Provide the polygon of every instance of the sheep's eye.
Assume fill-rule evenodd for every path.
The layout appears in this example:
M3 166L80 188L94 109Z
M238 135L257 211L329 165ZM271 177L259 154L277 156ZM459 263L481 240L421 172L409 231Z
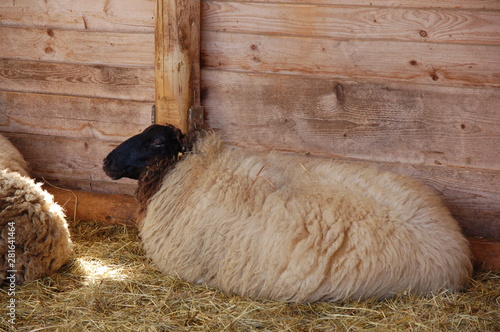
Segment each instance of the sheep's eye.
M163 146L163 141L160 139L156 139L152 142L152 146L156 147L160 147Z

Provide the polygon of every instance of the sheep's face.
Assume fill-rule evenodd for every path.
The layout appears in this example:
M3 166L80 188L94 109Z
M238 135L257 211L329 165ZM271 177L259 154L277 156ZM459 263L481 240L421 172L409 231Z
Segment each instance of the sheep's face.
M173 126L152 125L144 130L143 132L126 140L113 150L109 154L104 160L103 170L111 179L116 180L125 177L138 180L142 171L152 159L164 156L170 158L174 158L178 156L179 152L182 152L182 141L184 136L181 131Z

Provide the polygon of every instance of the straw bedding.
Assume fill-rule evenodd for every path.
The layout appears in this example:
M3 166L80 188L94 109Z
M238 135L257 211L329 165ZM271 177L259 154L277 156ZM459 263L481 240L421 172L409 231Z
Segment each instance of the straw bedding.
M135 227L123 225L106 225L89 222L75 222L70 223L74 245L73 259L58 273L50 277L21 286L16 288L16 326L9 323L7 304L10 298L5 287L0 291L0 330L5 331L222 331L441 331L500 331L500 273L477 273L469 290L459 293L443 293L423 298L403 293L390 300L335 303L294 304L266 301L253 301L240 297L228 295L204 286L194 285L160 274L143 255Z

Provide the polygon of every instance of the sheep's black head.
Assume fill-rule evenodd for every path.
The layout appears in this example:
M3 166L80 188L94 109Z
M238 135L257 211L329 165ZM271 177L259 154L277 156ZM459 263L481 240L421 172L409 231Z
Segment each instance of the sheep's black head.
M152 125L139 134L128 139L122 143L112 151L109 154L104 160L103 171L110 177L115 180L125 177L138 180L141 173L146 167L150 161L156 158L168 158L170 159L177 158L178 154L183 151L183 144L184 136L181 131L173 126Z

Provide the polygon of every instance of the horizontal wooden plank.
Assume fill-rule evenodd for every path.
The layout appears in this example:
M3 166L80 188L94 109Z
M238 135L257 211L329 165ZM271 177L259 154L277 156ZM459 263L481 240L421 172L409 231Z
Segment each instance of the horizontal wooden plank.
M316 5L277 4L272 3L204 1L202 9L203 29L209 31L219 31L241 33L287 35L291 36L322 37L337 39L367 39L424 42L455 43L500 45L500 12L460 10L436 10L392 7L382 8L370 6L366 7L353 6L347 7Z
M107 154L121 142L115 142L90 139L73 139L62 137L35 135L11 133L5 133L14 145L18 148L30 165L32 175L39 178L44 177L49 179L58 178L71 178L89 182L113 182L107 177L102 169L102 161ZM130 184L135 184L136 181L130 180L121 180L115 183Z
M155 0L88 0L84 1L64 0L48 0L42 1L22 0L4 1L0 2L0 25L11 26L54 28L60 28L76 30L90 30L132 32L147 32L152 33L154 29L154 8Z
M4 27L0 26L0 53L2 57L19 59L85 63L108 65L128 65L153 66L154 60L154 35L150 33L129 33L85 31L72 31L49 29L35 29Z
M97 221L109 223L131 223L135 224L136 218L137 202L133 196L117 194L103 194L57 188L52 187L48 185L44 185L44 189L54 196L54 200L63 207L68 218L73 218L74 222L80 220L93 221Z
M336 5L347 6L364 6L387 7L428 8L474 9L500 10L500 3L496 0L456 0L452 1L446 0L377 0L252 0L252 2L273 3L294 3L295 5L304 4ZM243 2L249 0L217 0L221 2Z
M145 101L154 103L154 85L155 81L154 68L114 67L110 66L58 63L5 59L0 59L0 90L78 96Z
M95 180L90 181L84 178L70 177L64 177L56 174L57 178L48 176L38 177L36 178L38 182L46 183L48 185L71 190L82 191L103 194L115 194L133 196L135 195L137 188L137 181L127 180L112 181L108 180L99 181Z
M434 85L455 85L500 87L500 46L465 45L400 42L386 41L341 41L324 39L226 33L202 31L201 59L203 67L238 71L331 77L371 81L419 83Z
M477 268L488 271L489 270L493 271L500 272L500 241L493 241L481 239L473 238L468 237L468 240L470 244L472 253L476 261L475 264Z
M153 103L121 100L53 95L0 91L0 131L9 132L67 137L83 139L94 139L120 141L139 133L143 129L152 123L152 114L151 110Z
M336 80L274 75L261 75L208 70L203 70L202 77L203 104L206 110L209 126L220 129L231 143L252 147L305 152L385 162L400 162L429 165L447 165L500 170L500 89L484 89L437 87L430 87L422 85L394 85L358 83L342 83Z

